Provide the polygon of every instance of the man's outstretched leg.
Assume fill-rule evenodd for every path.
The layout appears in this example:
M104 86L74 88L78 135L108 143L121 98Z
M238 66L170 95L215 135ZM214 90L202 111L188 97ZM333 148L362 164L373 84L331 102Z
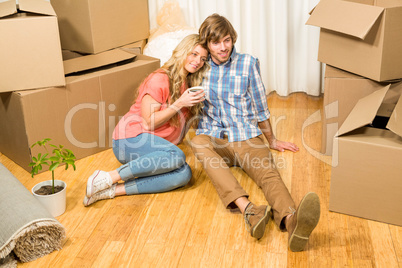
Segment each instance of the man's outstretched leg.
M258 206L255 205L248 200L248 195L241 186L233 175L229 168L234 162L234 158L233 149L226 139L222 139L212 138L206 135L200 135L193 138L191 142L194 154L203 165L204 169L209 177L219 196L226 208L233 208L238 207L242 213L245 221L246 226L252 237L259 239L264 235L265 229L268 222L271 217L271 207L266 205Z
M320 203L318 195L313 192L309 192L311 193L306 194L300 203L299 206L295 212L287 216L285 225L289 235L289 246L290 250L296 252L303 251L308 241L310 235L319 222L320 214Z
M272 208L272 214L275 221L279 228L284 231L287 230L289 234L289 248L293 251L299 251L303 250L308 241L310 235L318 223L320 216L320 202L316 193L309 193L305 196L296 211L296 206L275 165L274 160L269 148L264 144L264 140L260 136L241 143L241 146L234 146L236 149L236 160L240 163L243 169L256 183L262 190L269 204Z

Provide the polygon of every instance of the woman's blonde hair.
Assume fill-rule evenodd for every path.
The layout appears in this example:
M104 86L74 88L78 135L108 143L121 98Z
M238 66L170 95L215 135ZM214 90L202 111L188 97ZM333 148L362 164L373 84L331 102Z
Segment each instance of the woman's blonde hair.
M187 73L184 68L187 57L192 53L196 46L200 45L207 50L205 46L200 44L199 34L192 34L185 37L176 47L173 51L171 57L164 64L161 68L152 73L164 73L168 75L169 81L169 105L174 103L181 95L181 90L184 83L188 87L192 87L201 85L205 72L209 67L208 61L205 61L203 66L195 73ZM202 108L202 103L198 104L188 108L190 113L189 117L195 117L191 124L192 126L196 127L198 123L197 117L198 118ZM179 115L177 114L169 120L170 125L179 126ZM137 90L134 95L134 100L136 100L139 94L139 90ZM147 76L141 84L149 82L149 76Z
M176 100L180 98L181 94L181 90L184 82L188 87L192 87L201 85L204 75L205 71L209 68L209 64L205 61L203 66L197 72L193 73L187 73L184 67L186 62L187 56L192 53L196 46L200 45L200 40L198 34L192 34L185 37L177 46L174 50L170 59L160 68L168 75L170 84L169 88L170 102L169 104L173 104ZM202 103L189 107L190 116L193 117L193 116L198 117L201 111ZM179 121L179 116L174 116L170 121L170 123L177 126ZM197 120L194 120L192 124L197 125ZM203 49L207 49L206 47L202 45Z

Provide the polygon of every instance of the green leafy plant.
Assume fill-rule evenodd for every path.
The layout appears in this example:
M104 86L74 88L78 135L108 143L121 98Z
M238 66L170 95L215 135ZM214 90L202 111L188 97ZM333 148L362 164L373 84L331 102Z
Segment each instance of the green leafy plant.
M34 177L34 175L38 174L41 169L42 171L43 165L47 165L52 173L52 193L54 193L54 172L57 167L62 164L65 164L65 170L72 166L75 172L76 168L75 163L76 158L72 151L66 148L62 145L57 146L52 144L46 144L52 139L47 138L40 141L35 142L31 147L31 148L37 145L39 146L43 146L47 152L43 154L41 153L38 154L37 157L32 157L33 161L28 165L32 167L31 176ZM48 145L53 148L50 156L47 146Z

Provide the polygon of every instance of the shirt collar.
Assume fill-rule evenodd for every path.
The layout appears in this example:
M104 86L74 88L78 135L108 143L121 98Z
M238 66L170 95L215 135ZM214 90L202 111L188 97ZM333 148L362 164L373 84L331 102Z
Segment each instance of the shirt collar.
M223 62L225 63L219 64L219 65L214 62L211 57L211 55L209 55L209 61L211 65L215 66L226 65L232 62L235 58L237 54L235 46L234 45L230 56L228 60L229 61Z

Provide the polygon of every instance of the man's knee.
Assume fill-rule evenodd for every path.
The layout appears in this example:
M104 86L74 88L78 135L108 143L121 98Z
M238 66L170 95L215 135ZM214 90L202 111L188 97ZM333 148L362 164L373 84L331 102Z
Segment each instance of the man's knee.
M191 147L194 153L201 149L207 148L209 147L211 143L211 139L209 136L201 134L194 137L190 142Z

